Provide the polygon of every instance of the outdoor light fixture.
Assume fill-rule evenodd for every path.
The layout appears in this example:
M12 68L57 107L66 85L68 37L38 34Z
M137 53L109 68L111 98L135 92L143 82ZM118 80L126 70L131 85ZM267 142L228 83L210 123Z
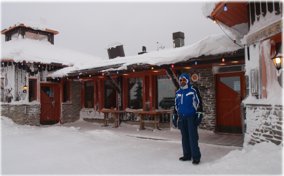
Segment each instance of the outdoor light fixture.
M25 85L23 87L23 93L27 93L28 87L29 86Z
M276 53L274 57L272 57L272 60L274 65L278 71L282 68L283 59L282 50L282 45L280 44L278 44L276 48Z
M282 66L282 62L283 58L282 54L278 53L280 54L278 54L274 57L272 59L275 66L277 70L280 70Z
M174 64L171 64L171 68L174 68Z
M225 12L228 11L228 8L226 4L224 4L224 8L223 9Z

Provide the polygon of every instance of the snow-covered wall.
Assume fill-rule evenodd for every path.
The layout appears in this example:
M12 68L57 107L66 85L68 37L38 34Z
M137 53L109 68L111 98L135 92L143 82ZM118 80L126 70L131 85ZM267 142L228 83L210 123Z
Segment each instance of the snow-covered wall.
M245 122L246 126L245 139L245 144L253 144L264 141L270 141L274 143L278 144L282 143L282 135L283 112L282 95L283 89L280 85L277 78L277 71L271 59L270 52L271 45L270 40L264 40L266 41L257 42L254 44L249 46L249 57L247 49L245 54L246 60L246 74L249 78L249 93L247 98L243 102L245 106L246 110L246 118ZM254 88L257 88L259 94L253 95L252 93ZM258 76L253 78L252 71L256 71Z
M278 106L256 105L246 105L246 130L244 144L253 144L265 141L270 141L276 144L281 144L282 142L283 135L282 131L283 117L283 108L282 106Z

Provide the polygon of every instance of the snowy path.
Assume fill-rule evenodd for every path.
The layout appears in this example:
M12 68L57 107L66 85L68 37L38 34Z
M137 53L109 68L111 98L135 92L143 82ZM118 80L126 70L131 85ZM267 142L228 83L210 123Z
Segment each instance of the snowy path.
M218 174L222 173L229 174L281 174L281 147L270 144L263 144L247 150L242 150L236 147L230 147L204 144L200 144L202 155L201 165L196 166L189 162L181 162L177 159L181 154L181 145L179 139L167 138L161 134L159 138L165 140L156 140L137 138L136 134L127 134L122 131L117 133L109 128L95 128L92 130L84 128L79 128L63 126L52 126L38 127L22 126L16 125L9 120L1 117L2 143L2 173L5 174L96 174ZM271 152L262 152L267 149ZM227 154L233 150L230 154L223 158ZM128 128L126 126L120 129Z

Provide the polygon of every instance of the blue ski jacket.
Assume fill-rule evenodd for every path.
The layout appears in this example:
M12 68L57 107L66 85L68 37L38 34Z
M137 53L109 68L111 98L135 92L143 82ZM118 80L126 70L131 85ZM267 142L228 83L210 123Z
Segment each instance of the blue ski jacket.
M184 73L180 75L179 79L183 78L187 79L187 87L183 88L179 88L176 92L175 103L175 107L178 114L181 118L189 117L193 117L196 115L197 109L199 106L200 101L198 97L196 89L194 89L194 88L190 83L189 75L185 73Z

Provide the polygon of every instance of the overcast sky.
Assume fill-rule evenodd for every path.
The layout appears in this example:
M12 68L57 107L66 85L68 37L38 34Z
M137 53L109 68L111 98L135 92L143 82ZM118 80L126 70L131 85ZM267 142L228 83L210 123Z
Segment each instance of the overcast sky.
M142 46L147 46L147 52L157 50L157 43L167 48L173 48L172 32L181 31L185 33L185 45L189 45L202 39L211 34L222 33L221 29L215 24L204 16L201 9L204 1L199 2L195 1L168 2L101 2L95 1L79 2L63 2L57 3L52 1L43 3L37 2L9 2L5 1L1 3L1 30L19 22L32 21L35 23L41 23L55 30L59 31L59 34L55 36L55 45L75 50L104 58L108 58L107 50L108 46L118 42L123 44L124 50L126 56L135 55L142 50Z

